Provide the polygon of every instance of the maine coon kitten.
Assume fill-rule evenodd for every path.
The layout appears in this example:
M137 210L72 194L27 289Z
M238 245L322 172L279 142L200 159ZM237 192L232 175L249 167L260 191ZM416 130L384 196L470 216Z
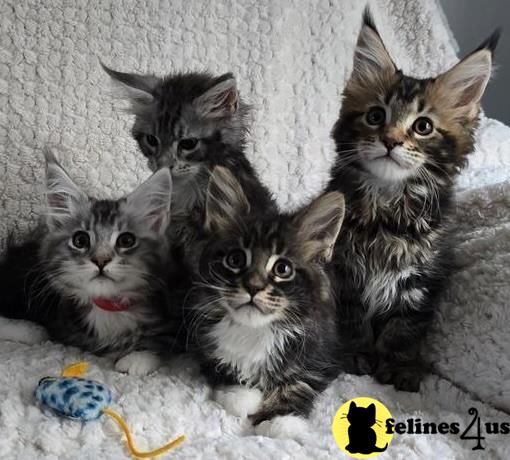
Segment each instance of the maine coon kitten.
M10 245L0 266L0 278L2 297L0 312L5 317L32 320L45 326L53 339L96 353L113 353L120 355L135 349L155 347L160 338L165 342L164 334L172 321L165 275L167 271L168 245L165 235L169 220L171 176L167 168L157 172L128 196L116 201L91 199L80 190L51 154L47 153L46 179L47 187L47 213L45 221L27 241L20 245Z
M240 184L227 169L216 166L209 187L206 209L206 242L201 248L197 272L189 300L192 311L190 330L206 375L215 388L215 398L235 415L249 415L259 434L293 436L304 421L297 416L308 416L315 398L337 374L337 333L334 295L331 290L328 263L341 225L344 208L343 196L334 191L315 200L307 207L293 216L254 211Z
M434 78L418 79L404 75L393 63L367 11L355 51L353 72L345 88L340 116L332 132L338 155L328 189L345 192L348 209L344 225L345 230L335 249L335 257L339 260L338 277L341 284L342 318L349 312L350 320L343 329L353 332L353 355L350 371L358 373L373 372L380 383L393 383L399 390L418 391L421 379L420 346L437 307L438 297L448 277L451 243L448 221L451 215L451 201L455 178L467 161L467 156L473 149L474 132L478 124L480 100L491 74L492 54L498 39L497 32L477 49L448 71Z
M208 181L212 170L216 164L227 168L237 177L253 204L265 209L274 206L269 192L261 183L244 153L246 140L249 108L239 96L234 76L230 73L215 77L208 73L178 73L162 78L151 75L141 75L117 72L102 65L104 69L121 88L127 92L135 118L132 134L138 143L141 153L147 158L150 169L155 171L163 167L170 167L174 184L172 206L172 225L170 229L172 243L181 243L184 248L191 245L202 222Z

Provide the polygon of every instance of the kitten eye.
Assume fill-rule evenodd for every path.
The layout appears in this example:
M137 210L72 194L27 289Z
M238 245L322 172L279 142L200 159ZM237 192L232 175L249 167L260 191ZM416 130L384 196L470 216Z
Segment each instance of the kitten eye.
M228 268L232 270L237 271L242 269L246 267L247 263L247 259L246 252L241 249L235 249L225 256L224 261L224 265Z
M90 247L90 238L87 232L83 231L78 231L73 234L72 239L72 244L75 248L80 249L85 249Z
M148 148L152 151L155 152L159 146L160 145L160 141L158 137L154 135L150 134L142 134L141 138L143 142L146 146Z
M116 241L116 245L118 248L127 249L132 248L136 243L136 239L135 235L129 232L124 232L119 235Z
M369 125L375 126L382 125L385 121L386 117L386 113L384 109L380 107L373 107L367 112L366 116L366 120Z
M418 134L422 136L425 136L433 132L433 123L429 118L425 117L420 117L414 121L412 128Z
M180 140L179 145L180 149L189 151L194 149L197 145L198 143L198 139L196 138L187 138L189 139L184 139Z
M272 271L275 276L282 279L289 279L294 273L294 269L291 262L282 258L277 260L273 266Z

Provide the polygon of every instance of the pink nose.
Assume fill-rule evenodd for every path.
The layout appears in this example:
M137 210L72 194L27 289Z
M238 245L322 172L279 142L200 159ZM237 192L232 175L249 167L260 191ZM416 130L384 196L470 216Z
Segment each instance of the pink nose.
M393 138L389 137L385 137L382 142L384 144L388 151L389 152L398 145L402 145L403 143L404 142L400 142Z
M96 265L97 265L100 270L101 270L113 259L109 256L95 256L91 258L91 261Z

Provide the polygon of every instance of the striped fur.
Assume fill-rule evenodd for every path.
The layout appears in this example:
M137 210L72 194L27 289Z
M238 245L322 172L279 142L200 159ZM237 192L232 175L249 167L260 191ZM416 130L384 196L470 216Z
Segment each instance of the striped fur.
M0 314L12 318L33 320L46 327L53 339L96 353L124 354L134 349L168 347L173 338L166 336L173 322L166 282L168 245L164 234L168 223L169 197L171 190L171 178L167 170L154 175L131 194L117 201L102 200L86 197L53 158L49 155L47 169L48 211L45 222L20 245L10 244L0 267L2 300ZM102 310L93 303L94 298L112 298L129 301L130 305L126 311L112 312ZM125 249L119 246L117 237L126 231L136 236L135 246ZM82 249L75 246L73 237L77 231L86 233L91 243ZM97 265L99 258L108 262L101 268Z
M229 73L216 77L208 73L176 73L163 78L147 75L128 74L114 71L105 67L108 74L127 92L136 118L131 133L138 143L141 153L147 158L149 167L154 171L164 167L170 167L174 183L172 207L172 225L169 230L172 243L179 259L186 259L186 248L192 246L202 222L209 176L214 166L220 165L230 170L242 184L253 205L264 209L274 207L273 201L267 189L263 186L245 155L245 148L250 107L240 98L233 75ZM157 140L157 146L150 145L147 136L154 136ZM185 148L190 139L196 141L196 145L190 149Z
M346 86L340 117L331 133L337 147L337 160L328 189L345 192L348 209L343 233L335 249L336 270L341 292L339 311L342 331L350 332L350 371L358 373L373 372L381 383L393 383L399 390L418 391L421 379L420 351L423 339L436 310L440 294L448 280L451 257L451 202L455 177L466 164L468 154L472 151L474 132L478 123L479 101L491 72L491 54L496 40L489 40L490 47L481 47L450 70L436 78L421 80L406 76L395 67L367 11L358 41L353 72ZM431 122L432 130L428 132L429 125L416 125L421 116Z
M217 386L237 384L259 389L263 394L262 406L249 416L255 425L279 415L292 414L308 416L317 393L322 391L336 374L338 367L335 359L336 335L335 305L329 277L328 250L333 244L340 228L344 202L340 194L332 193L320 198L296 215L280 215L274 212L260 213L245 205L248 201L240 185L227 170L216 168L209 191L213 195L207 202L208 223L215 232L207 233L199 254L194 286L189 297L190 319L189 325L190 337L202 362L203 370L213 385ZM276 267L282 259L292 270L281 274ZM239 269L228 264L244 260ZM234 253L241 257L228 262Z

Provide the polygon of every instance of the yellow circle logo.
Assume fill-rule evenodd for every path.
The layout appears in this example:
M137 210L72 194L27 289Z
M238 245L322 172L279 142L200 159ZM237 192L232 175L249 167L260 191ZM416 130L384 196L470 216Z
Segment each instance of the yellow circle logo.
M373 398L365 397L359 397L348 401L340 407L335 416L332 427L332 432L335 440L339 448L348 455L355 458L368 458L378 456L387 449L394 435L386 433L386 419L392 419L391 412L381 403Z

